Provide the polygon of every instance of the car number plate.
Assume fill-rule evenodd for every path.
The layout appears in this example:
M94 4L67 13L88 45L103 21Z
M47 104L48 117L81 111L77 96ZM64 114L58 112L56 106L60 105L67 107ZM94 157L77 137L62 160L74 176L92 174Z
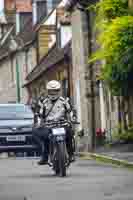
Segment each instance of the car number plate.
M23 135L17 135L19 136L14 135L12 136L7 136L6 139L8 141L25 141L26 139L27 138Z
M65 129L63 128L55 128L57 129L52 129L53 135L65 135L66 133Z

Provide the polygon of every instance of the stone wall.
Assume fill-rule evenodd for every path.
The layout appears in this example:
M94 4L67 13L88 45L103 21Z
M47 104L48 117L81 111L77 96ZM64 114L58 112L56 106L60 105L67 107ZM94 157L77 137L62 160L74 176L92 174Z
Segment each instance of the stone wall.
M8 57L6 60L2 60L0 63L0 103L16 102L16 74L14 62L15 62L13 58L12 62Z
M94 112L92 115L92 107L91 84L90 65L88 64L89 56L89 45L93 44L89 41L93 38L89 38L89 32L91 31L88 22L89 20L87 15L86 12L81 11L77 9L76 9L72 12L71 16L72 22L72 44L73 66L73 79L75 103L78 110L78 119L81 123L82 124L78 127L78 131L82 130L83 128L84 132L84 136L80 140L79 145L82 150L90 150L92 146L92 135L93 135L96 128L100 127L100 124L99 95L97 86L94 82ZM92 71L95 71L96 66L94 66ZM95 119L92 119L94 115ZM95 81L95 77L94 75L94 79ZM95 124L92 123L94 122ZM94 130L93 128L94 125Z

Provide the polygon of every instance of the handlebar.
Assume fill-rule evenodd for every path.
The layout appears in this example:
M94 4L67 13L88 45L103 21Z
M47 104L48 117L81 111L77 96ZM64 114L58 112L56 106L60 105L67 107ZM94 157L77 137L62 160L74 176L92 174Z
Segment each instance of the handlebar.
M43 123L46 125L54 125L63 124L68 123L66 124L71 123L69 121L65 120L59 120L57 121L47 121Z
M73 121L75 122L71 122L76 125L76 124L79 125L80 123L81 122L77 122Z
M44 125L49 126L54 126L57 125L55 126L63 125L61 126L66 126L74 124L76 125L77 123L77 125L81 123L74 121L69 121L64 119L62 120L54 121L50 121L44 122Z

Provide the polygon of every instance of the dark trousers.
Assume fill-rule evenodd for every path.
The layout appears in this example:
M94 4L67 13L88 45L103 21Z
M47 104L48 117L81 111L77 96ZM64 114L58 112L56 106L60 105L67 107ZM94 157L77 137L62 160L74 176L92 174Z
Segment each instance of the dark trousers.
M35 142L39 147L41 149L43 158L47 159L46 160L48 159L49 149L49 136L48 138L50 131L50 129L42 127L38 127L40 128L35 128L33 131L33 139Z
M50 129L42 127L38 127L40 128L35 128L33 131L33 139L37 145L41 148L43 158L47 160L48 159L49 151L49 136L48 138L50 131ZM72 132L71 128L67 127L69 128L66 128L67 135L66 136L66 143L67 149L69 156L72 156L74 152L72 141Z

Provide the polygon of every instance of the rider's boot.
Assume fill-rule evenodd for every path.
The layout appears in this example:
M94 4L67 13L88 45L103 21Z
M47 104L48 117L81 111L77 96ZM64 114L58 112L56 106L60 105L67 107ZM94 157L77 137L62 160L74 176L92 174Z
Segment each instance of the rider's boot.
M41 159L38 163L38 165L44 165L48 164L48 157L43 155L42 154Z
M42 153L41 160L37 163L40 165L44 165L48 164L48 160L49 150L48 142L44 142L44 144L42 146Z
M70 162L74 162L75 161L75 157L74 154L70 154L72 155L69 155L69 160Z

